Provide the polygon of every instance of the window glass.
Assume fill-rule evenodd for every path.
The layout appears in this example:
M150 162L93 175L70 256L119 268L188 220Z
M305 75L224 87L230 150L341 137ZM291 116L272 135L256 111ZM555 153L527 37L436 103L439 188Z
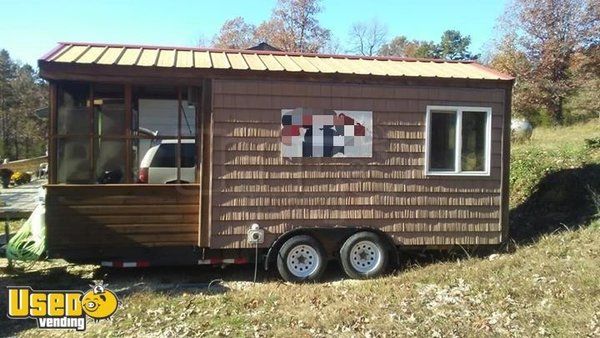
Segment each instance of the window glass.
M181 183L190 183L196 181L196 149L195 140L191 139L181 139L181 165L179 171L177 167L178 141L175 139L155 139L148 145L148 149L144 152L137 169L138 176L135 181L139 183L160 184L173 183L177 182L178 174ZM141 139L139 141L147 141Z
M485 166L486 131L486 126L487 114L484 112L470 112L464 111L462 114L462 129L461 168L462 171L485 171Z
M490 142L489 137L489 120L491 113L491 108L461 107L436 107L428 107L427 144L428 144L427 153L428 161L427 172L432 175L448 175L464 173L468 175L489 175L489 163L488 154Z
M57 116L57 135L78 134L86 134L90 133L90 117L88 108L89 100L89 85L81 83L69 82L64 82L59 87L57 98L58 103Z
M430 171L455 171L456 130L456 112L450 112L432 111L430 117Z
M89 138L70 138L68 139L59 139L57 146L57 179L58 183L66 183L77 184L92 183L91 174L89 150Z
M163 167L176 168L177 140L169 140L168 143L160 143L151 163L151 167ZM195 166L195 153L196 151L194 143L181 143L181 168L186 167L187 168Z

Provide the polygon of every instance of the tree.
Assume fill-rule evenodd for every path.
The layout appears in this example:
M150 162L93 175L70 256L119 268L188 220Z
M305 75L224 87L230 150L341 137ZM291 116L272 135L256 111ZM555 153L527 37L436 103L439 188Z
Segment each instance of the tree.
M453 60L470 60L477 59L479 55L474 55L468 50L471 40L470 36L463 36L458 30L446 30L443 34L440 42L436 47L435 56L438 58Z
M8 133L9 129L9 109L15 104L14 99L14 92L11 84L16 75L16 64L11 59L8 51L2 49L0 52L0 125L0 135L2 143L1 147L2 153L0 156L6 156L5 148L9 142L9 137Z
M0 146L0 158L19 159L23 157L36 156L43 154L45 142L45 123L33 115L34 110L45 105L47 89L44 83L40 80L32 67L28 65L21 65L10 58L9 53L5 50L0 50L0 134L2 142Z
M273 10L271 18L257 27L255 34L255 39L266 42L278 48L286 51L305 52L319 52L325 47L330 39L330 31L320 26L317 16L321 11L320 0L279 0L276 6Z
M237 17L225 21L220 30L213 38L212 45L217 48L232 49L245 49L251 47L257 43L254 37L256 29L254 25L245 22L245 20L241 17Z
M468 60L477 59L480 55L475 55L469 51L471 40L470 36L463 36L459 31L453 30L447 30L442 35L439 43L437 44L432 41L425 41L415 40L409 41L407 37L402 35L395 37L389 42L382 45L378 52L379 55L396 56L414 58L434 58L454 60Z
M489 61L489 65L494 69L518 78L514 85L513 92L512 107L515 114L526 118L530 121L536 123L538 119L536 109L536 105L530 94L535 91L535 84L532 80L532 65L523 51L519 50L516 43L516 35L505 35L497 44L496 51Z
M43 146L45 142L45 131L44 122L33 114L35 110L45 105L46 90L32 67L27 64L19 67L17 74L11 85L15 94L16 104L10 110L9 126L10 152L16 159L33 156L38 156L43 150Z
M566 98L571 94L575 86L570 68L573 55L578 50L585 48L598 41L600 18L597 2L593 0L541 0L533 2L526 0L513 0L508 6L502 19L504 34L513 34L516 38L517 48L523 52L532 65L531 80L535 85L535 90L530 93L532 99L543 109L547 111L552 121L557 124L562 124L564 117L563 106Z
M395 56L411 58L430 58L435 57L436 46L434 42L430 41L424 41L414 40L410 41L404 36L397 36L387 43L383 44L379 50L378 54L385 56Z
M386 40L387 31L387 27L376 19L373 19L369 22L357 22L352 25L350 31L350 41L351 51L360 55L369 56L376 55Z
M600 43L595 43L578 51L573 55L569 69L572 74L574 87L573 94L569 96L565 99L565 110L571 112L567 117L571 120L565 122L574 122L594 117L600 118Z
M299 52L319 52L332 49L334 45L330 44L330 31L320 26L317 16L321 11L320 0L278 0L276 7L272 11L270 19L256 26L246 23L242 17L237 17L225 22L218 33L213 37L212 47L222 48L245 49L261 42L265 42L281 50Z

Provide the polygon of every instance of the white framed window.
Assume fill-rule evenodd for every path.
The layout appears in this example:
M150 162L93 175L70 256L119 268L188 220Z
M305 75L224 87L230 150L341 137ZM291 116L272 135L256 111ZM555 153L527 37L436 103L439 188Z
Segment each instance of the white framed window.
M486 176L490 176L491 140L491 120L492 110L488 107L438 106L427 106L426 119L425 154L425 171L428 176L439 175Z

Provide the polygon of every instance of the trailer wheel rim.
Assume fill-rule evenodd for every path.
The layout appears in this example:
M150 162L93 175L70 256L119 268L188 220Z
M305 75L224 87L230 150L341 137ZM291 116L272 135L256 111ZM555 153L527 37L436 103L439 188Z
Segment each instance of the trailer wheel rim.
M308 277L316 271L320 264L320 256L316 249L308 245L302 244L292 248L289 252L286 262L288 270L297 277L302 278Z
M383 255L380 246L371 241L365 240L357 243L350 249L350 265L358 272L364 274L368 274L378 269L382 263Z

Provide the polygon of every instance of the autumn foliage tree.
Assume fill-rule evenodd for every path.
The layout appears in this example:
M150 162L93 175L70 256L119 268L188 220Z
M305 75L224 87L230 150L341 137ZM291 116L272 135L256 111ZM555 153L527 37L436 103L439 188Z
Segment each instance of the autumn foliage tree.
M245 22L244 18L240 17L236 17L225 21L217 35L213 38L212 45L217 48L234 49L244 49L255 45L255 40L254 36L256 28L254 25Z
M261 42L266 42L271 45L282 50L300 52L320 52L329 44L331 35L330 31L322 27L319 22L317 16L322 10L319 0L278 0L277 5L273 10L270 18L256 26L247 23L240 17L226 21L213 39L213 46L224 48L246 48Z
M518 97L517 102L527 102L545 113L550 121L556 125L564 122L564 106L570 96L579 89L573 66L575 54L585 55L586 51L593 50L599 43L600 7L596 0L540 0L535 2L527 0L513 0L508 6L506 12L502 18L502 26L505 35L501 40L497 55L493 57L491 63L496 65L509 62L515 63L503 69L516 76L518 85L528 89L515 92L524 97ZM512 45L507 48L504 43L511 38ZM526 63L528 69L523 69Z

